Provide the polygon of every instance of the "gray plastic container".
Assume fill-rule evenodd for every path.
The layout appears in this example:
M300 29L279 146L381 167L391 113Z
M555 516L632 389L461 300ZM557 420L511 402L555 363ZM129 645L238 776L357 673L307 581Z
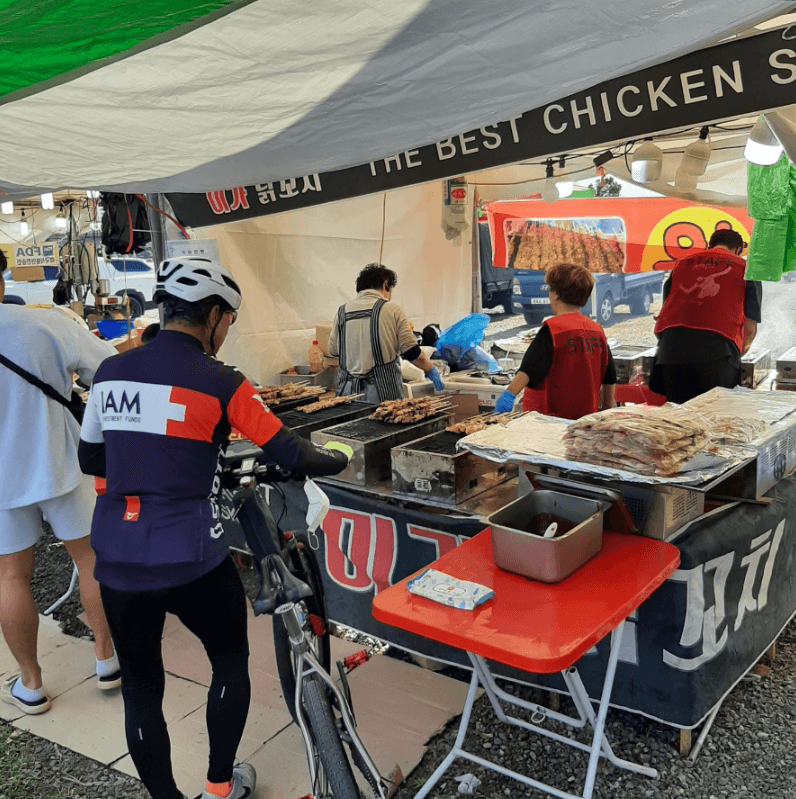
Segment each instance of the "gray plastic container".
M597 553L602 547L603 515L609 504L600 501L549 490L534 490L487 517L492 537L494 561L499 568L542 582L554 583L564 579ZM542 538L544 531L553 520L559 523L559 534L549 539Z

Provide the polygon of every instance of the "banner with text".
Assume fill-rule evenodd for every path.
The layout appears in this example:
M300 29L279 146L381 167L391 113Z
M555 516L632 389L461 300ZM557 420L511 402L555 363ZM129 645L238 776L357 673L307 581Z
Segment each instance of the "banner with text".
M681 555L680 568L633 614L625 628L611 703L687 729L696 726L760 657L796 611L796 520L787 510L796 506L796 476L783 479L767 496L774 501L766 506L743 504L693 523L676 543ZM392 643L401 648L454 664L469 665L465 653L373 620L371 608L374 595L425 566L485 527L481 518L431 512L414 506L388 503L321 480L332 505L321 533L310 538L321 567L330 618ZM307 502L300 485L285 484L281 494L271 489L268 499L276 518L281 517L289 528L302 529ZM607 664L609 639L603 640L576 664L590 697L599 698ZM528 675L495 665L495 672L543 686L564 689L560 675ZM224 528L233 533L234 522L227 520Z
M529 159L570 152L610 142L640 138L676 128L702 125L793 104L796 79L796 43L789 27L700 50L653 67L615 79L512 118L380 160L344 169L200 194L176 193L166 195L179 221L186 226L199 227L279 213L469 173Z

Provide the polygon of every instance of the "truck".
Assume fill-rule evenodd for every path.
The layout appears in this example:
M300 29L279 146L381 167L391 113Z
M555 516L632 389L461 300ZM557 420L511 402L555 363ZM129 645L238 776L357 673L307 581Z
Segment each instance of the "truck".
M660 272L627 274L621 273L594 273L595 287L583 312L604 326L611 324L616 305L628 304L632 314L649 315L654 295L661 293L665 274ZM548 295L548 287L544 280L545 272L515 269L512 284L512 306L515 313L522 313L528 326L537 326L552 313Z
M743 209L705 206L665 197L655 198L603 198L560 200L552 205L536 199L494 202L487 207L494 268L513 269L511 305L514 312L522 313L529 326L538 326L551 312L547 285L544 280L546 266L561 261L583 264L593 273L596 285L584 312L603 325L611 324L616 306L628 304L632 314L645 315L650 313L654 295L661 293L664 280L676 261L691 252L706 248L711 234L722 227L737 230L748 241L754 224Z
M481 288L481 302L482 308L494 308L502 305L503 313L510 314L515 313L513 299L513 287L514 269L510 267L502 268L494 266L492 260L492 245L488 227L486 221L478 223Z

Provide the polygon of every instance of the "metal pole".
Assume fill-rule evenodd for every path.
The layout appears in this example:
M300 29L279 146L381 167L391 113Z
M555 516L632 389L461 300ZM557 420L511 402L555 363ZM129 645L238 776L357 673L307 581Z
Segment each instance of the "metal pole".
M478 217L478 206L476 197L473 191L472 198L471 244L472 262L471 266L472 272L472 313L480 313L482 309L481 280L480 255Z
M148 206L147 211L150 228L152 249L156 268L166 258L165 253L165 230L164 217ZM157 209L162 209L159 194L148 194L145 195L148 202Z

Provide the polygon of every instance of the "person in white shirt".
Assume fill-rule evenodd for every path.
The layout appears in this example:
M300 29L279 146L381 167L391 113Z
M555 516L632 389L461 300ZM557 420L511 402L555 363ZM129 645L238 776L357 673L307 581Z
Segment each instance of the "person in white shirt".
M401 358L411 362L422 370L437 390L444 390L444 384L438 371L423 353L416 340L404 311L390 299L397 280L396 273L382 265L373 263L366 266L358 275L356 283L357 297L340 307L330 334L329 349L332 356L339 357L338 395L364 394L364 401L376 403L404 398L401 365Z
M5 364L0 362L0 441L0 469L4 479L0 483L0 628L20 671L4 680L0 686L0 699L32 715L48 710L51 701L45 693L37 653L38 613L30 587L34 565L34 546L42 533L42 519L46 519L78 567L81 600L95 639L97 683L101 689L116 688L120 683L119 669L93 572L95 558L88 539L96 496L91 480L80 472L77 456L80 426L69 410ZM117 351L56 310L34 309L5 304L0 305L0 355L58 391L66 400L71 394L75 371L83 382L90 383L101 362ZM3 271L6 263L0 263L0 300L4 291Z

